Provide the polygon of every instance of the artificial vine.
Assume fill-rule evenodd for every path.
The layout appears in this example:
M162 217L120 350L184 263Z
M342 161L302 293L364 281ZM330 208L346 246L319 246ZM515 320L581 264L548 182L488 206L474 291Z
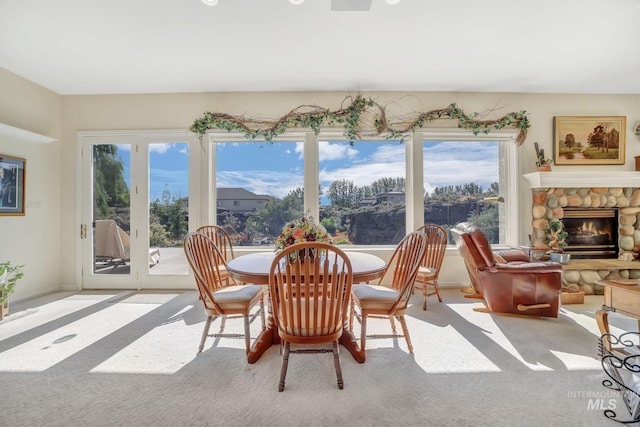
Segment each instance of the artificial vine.
M525 111L509 113L498 119L492 120L478 120L478 113L467 114L454 103L445 108L419 113L410 119L392 122L387 119L385 108L372 99L358 95L345 98L340 109L333 110L315 105L300 105L276 121L254 119L222 113L205 112L203 117L196 119L189 129L202 139L209 129L221 129L230 132L241 132L248 140L263 139L270 142L290 128L311 128L317 135L323 126L343 125L345 138L352 144L355 140L381 136L387 139L404 139L407 135L422 127L427 123L437 119L451 119L458 120L458 128L469 129L476 135L513 126L519 130L517 141L520 145L524 141L530 124ZM350 101L345 107L345 101Z

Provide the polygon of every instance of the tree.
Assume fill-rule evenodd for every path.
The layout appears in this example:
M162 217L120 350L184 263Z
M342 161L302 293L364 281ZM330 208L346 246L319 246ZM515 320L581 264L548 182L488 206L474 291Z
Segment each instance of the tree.
M303 214L303 205L301 199L289 193L282 200L274 199L267 201L264 208L257 210L248 217L245 230L249 232L257 232L261 233L265 232L272 236L280 235L283 225L295 218L300 218ZM266 227L265 231L260 227Z
M291 190L288 194L288 196L292 197L302 205L304 204L304 188L300 187L295 188L297 189Z
M331 217L327 218L323 218L321 221L321 225L325 227L325 228L329 234L335 234L337 227L334 217Z
M124 167L123 162L118 153L117 146L112 144L102 144L93 146L94 186L94 219L109 219L109 208L116 207L128 207L130 203L130 192L127 184L124 178Z
M357 194L358 190L353 181L342 179L331 182L328 191L328 196L332 204L338 207L347 208L353 207Z
M570 133L566 135L564 141L564 145L568 148L572 148L576 143L575 136L571 133Z
M372 195L376 195L389 192L405 192L406 186L404 178L400 177L395 178L387 177L383 177L371 183L371 191Z
M498 208L495 204L486 204L481 208L477 206L477 212L470 212L467 221L472 222L478 226L486 235L490 243L499 243L499 231Z
M492 183L491 183L487 191L488 194L492 196L496 196L499 195L500 192L499 188L499 184L498 182L494 182Z
M188 230L188 221L184 212L181 199L175 197L169 202L161 202L157 199L150 204L150 224L156 223L160 225L164 228L166 234L161 233L159 229L156 232L158 239L166 239L167 236L173 241L168 244L172 245L181 241L184 237Z
M608 136L606 130L604 126L600 124L598 124L589 135L587 140L588 140L589 145L595 148L602 149L603 151L608 150L607 141L608 143Z

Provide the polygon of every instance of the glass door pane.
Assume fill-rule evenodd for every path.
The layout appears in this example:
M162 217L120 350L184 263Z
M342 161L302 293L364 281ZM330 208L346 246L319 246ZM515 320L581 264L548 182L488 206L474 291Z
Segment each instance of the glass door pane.
M131 211L130 200L130 162L131 144L100 144L92 146L92 193L93 205L92 212L93 244L93 252L92 273L97 275L108 274L128 275L132 272L130 268L131 256L131 239L130 235L131 225L130 215Z
M189 167L188 169L189 147L187 141L177 143L155 143L149 144L149 275L185 275L189 273L189 267L182 247L184 238L188 230L189 189L188 184Z

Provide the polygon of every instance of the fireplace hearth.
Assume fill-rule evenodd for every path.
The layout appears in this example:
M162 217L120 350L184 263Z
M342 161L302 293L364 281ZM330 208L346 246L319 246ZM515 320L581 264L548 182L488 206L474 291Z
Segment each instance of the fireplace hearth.
M567 246L564 251L571 254L572 258L618 258L618 208L572 208L566 207L564 211L563 226L568 235L566 239Z

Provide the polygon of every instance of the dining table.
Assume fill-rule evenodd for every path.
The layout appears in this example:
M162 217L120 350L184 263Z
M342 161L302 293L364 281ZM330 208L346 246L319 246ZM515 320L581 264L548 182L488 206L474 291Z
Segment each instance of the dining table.
M272 252L258 252L239 256L229 261L227 265L227 271L229 276L240 282L264 285L268 285L271 265L276 254ZM363 252L345 251L351 262L353 273L353 283L365 283L379 278L383 275L386 268L386 262L378 256ZM264 352L274 344L279 344L280 340L274 320L271 301L269 297L266 305L267 311L267 324L265 330L261 332L252 345L247 357L249 363L254 363L261 357ZM359 363L365 363L365 352L361 349L352 332L349 328L345 318L345 326L339 343L343 345Z

